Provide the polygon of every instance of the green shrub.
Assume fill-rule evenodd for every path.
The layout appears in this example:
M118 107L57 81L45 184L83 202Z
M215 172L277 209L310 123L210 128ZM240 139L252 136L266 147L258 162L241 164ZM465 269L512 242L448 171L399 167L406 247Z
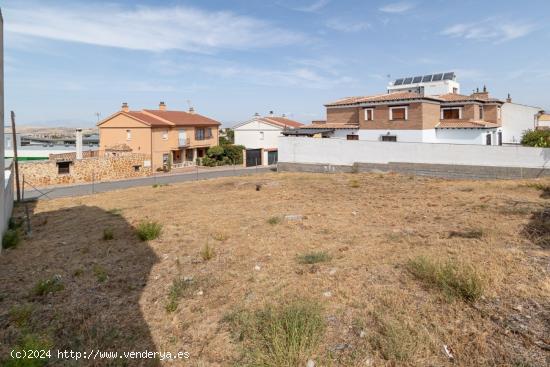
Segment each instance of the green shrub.
M208 157L209 157L217 161L220 160L221 160L225 153L225 150L223 146L217 145L219 146L213 146L208 149L206 153Z
M550 130L528 130L524 132L521 140L521 144L525 146L536 147L550 147Z
M226 145L225 147L224 145L224 150L225 156L229 159L232 164L242 164L243 162L243 151L245 147L241 145Z
M331 256L325 251L321 251L317 252L313 252L305 254L298 256L298 261L303 264L312 264L324 262L327 262L331 260Z
M161 233L162 229L162 224L154 221L143 221L138 224L136 231L139 239L143 241L149 240L153 240L159 237Z
M18 305L11 308L9 312L10 320L14 323L19 327L24 327L28 324L34 308L33 304L24 304L22 305Z
M483 280L475 268L470 265L459 263L454 260L449 260L444 263L434 261L424 257L419 257L409 261L407 265L408 270L417 278L429 285L439 289L445 293L448 297L458 297L468 301L476 301L483 293Z
M64 286L61 280L60 276L55 275L51 278L39 281L40 282L36 283L31 292L36 296L42 296L59 291L63 290Z
M224 322L229 324L234 336L239 340L244 342L243 365L248 366L283 367L305 366L307 360L316 350L323 336L326 327L321 308L317 303L305 300L299 300L277 306L269 305L257 311L244 311L236 312L224 318Z
M218 161L216 159L209 157L203 157L201 161L201 164L202 166L213 167L218 165Z
M103 230L103 237L102 237L104 241L106 241L114 239L114 233L112 229L108 228Z
M2 247L6 249L15 247L20 243L21 239L21 234L19 229L7 229L2 238Z

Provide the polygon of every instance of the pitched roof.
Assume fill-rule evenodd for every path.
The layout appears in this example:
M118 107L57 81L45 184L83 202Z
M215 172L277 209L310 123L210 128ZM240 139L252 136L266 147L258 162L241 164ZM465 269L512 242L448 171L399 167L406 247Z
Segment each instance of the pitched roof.
M493 98L471 95L464 95L453 93L447 93L449 94L445 94L436 96L436 97L444 102L464 102L468 101L489 102L498 102L503 103L503 102L497 99Z
M481 120L443 120L434 128L478 128L482 129L491 128L496 128L500 126L494 123Z
M155 117L145 113L136 111L131 111L127 112L122 112L122 113L139 120L151 126L172 126L174 125L170 123L159 119Z
M370 96L350 97L344 98L324 105L327 107L334 106L350 105L374 102L388 102L404 100L411 100L420 99L440 101L438 98L430 96L423 96L422 94L414 92L397 92L393 93L388 93Z
M295 128L303 126L303 124L299 122L285 118L286 117L261 117L260 120L283 127L290 127Z
M145 109L142 113L149 115L153 115L160 121L164 120L177 126L195 126L222 125L217 121L209 118L202 115L196 113L192 113L181 111L172 111L150 110Z

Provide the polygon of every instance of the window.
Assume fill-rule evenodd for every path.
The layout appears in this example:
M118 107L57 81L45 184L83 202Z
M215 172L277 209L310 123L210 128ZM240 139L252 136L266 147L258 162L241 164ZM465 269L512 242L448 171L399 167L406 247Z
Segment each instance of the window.
M497 119L501 119L501 108L499 105L497 108Z
M381 137L381 141L390 142L397 142L397 136L393 135L384 135L382 136Z
M70 174L70 164L73 162L69 161L58 161L57 164L58 170L58 174Z
M205 129L203 128L197 128L195 131L195 139L198 140L204 140L205 138Z
M408 118L408 108L406 107L390 107L389 116L390 114L389 119L392 120L407 120Z
M213 137L212 132L212 128L207 128L207 139L211 139Z
M346 136L347 138L347 140L360 140L358 139L359 137L359 136L354 134L351 134Z
M499 146L502 146L502 131L499 131L497 134L497 141Z
M373 114L374 109L370 108L368 108L364 110L365 112L365 120L368 121L374 121Z
M492 143L491 134L487 134L486 137L486 145L492 145Z
M264 140L264 132L260 132L260 140Z
M140 167L142 166L139 165L135 165L133 166L134 172L138 172L140 171Z
M126 130L127 138L127 140L131 140L131 130Z
M168 138L168 130L163 130L162 133L162 138L163 140L167 140Z
M441 119L461 119L462 117L462 108L460 107L454 107L450 108L442 108L441 111Z
M479 116L480 120L483 120L484 111L483 106L479 106Z
M454 87L453 88L453 94L458 94L458 88Z

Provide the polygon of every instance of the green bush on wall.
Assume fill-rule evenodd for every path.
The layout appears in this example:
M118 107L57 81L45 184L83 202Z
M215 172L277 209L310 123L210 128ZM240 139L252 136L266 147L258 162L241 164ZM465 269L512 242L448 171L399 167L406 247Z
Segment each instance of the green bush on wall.
M528 130L524 132L521 142L522 146L539 147L550 147L550 130Z

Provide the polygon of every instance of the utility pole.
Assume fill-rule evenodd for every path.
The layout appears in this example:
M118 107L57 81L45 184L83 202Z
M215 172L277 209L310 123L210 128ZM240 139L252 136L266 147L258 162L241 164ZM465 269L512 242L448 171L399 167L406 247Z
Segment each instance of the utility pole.
M17 139L15 121L15 115L14 111L11 111L11 118L13 146L14 156L15 174L16 186L17 198L17 202L21 202L21 194L20 190L19 173L18 159L17 146Z

